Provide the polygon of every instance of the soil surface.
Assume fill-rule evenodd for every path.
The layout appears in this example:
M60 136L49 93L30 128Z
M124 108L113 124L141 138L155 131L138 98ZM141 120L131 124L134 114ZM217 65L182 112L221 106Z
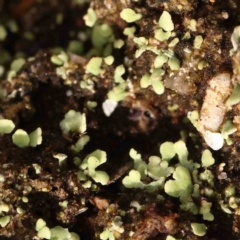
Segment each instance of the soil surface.
M158 240L184 239L188 240L201 239L240 239L240 160L240 148L239 129L231 136L232 144L226 144L218 151L211 150L204 140L203 134L196 129L186 116L195 109L200 115L209 81L219 73L228 73L232 76L236 75L234 61L240 62L228 53L232 48L231 35L235 27L240 24L240 1L176 0L162 1L93 0L89 2L80 0L48 1L16 0L0 1L0 22L8 34L0 43L0 65L4 70L1 75L0 88L0 118L14 121L15 127L13 133L0 135L0 239L44 239L36 229L36 222L42 218L49 229L59 226L77 234L81 240L107 239ZM199 164L198 168L188 169L194 190L187 202L182 202L181 198L172 196L165 191L164 184L174 178L172 173L164 177L164 183L152 192L146 187L127 187L122 183L132 169L137 170L136 163L128 153L134 148L139 154L146 173L150 156L161 156L159 148L163 142L184 142L188 152L187 159ZM139 82L146 73L150 75L155 71L154 62L159 49L169 52L180 61L180 68L173 71L166 62L161 68L164 72L162 80L165 88L163 94L157 94L152 85L144 89ZM107 153L107 161L96 169L108 173L109 179L105 185L93 180L86 168L84 172L92 185L88 188L80 176L81 165L75 161L83 161L86 157L97 149ZM123 82L116 82L116 69L120 64L126 68L121 76L127 85L123 90L127 93L126 97L117 102L117 106L111 115L107 116L102 107L112 89ZM64 132L59 124L70 109L86 114L87 129L84 134L77 132ZM12 140L13 134L18 128L30 133L39 127L42 131L42 143L34 147L18 147ZM155 31L158 27L158 21L163 11L170 12L174 25L174 30L169 40L159 41L155 38ZM97 49L92 31L97 26L102 24L110 26L114 40L109 38L101 48ZM128 23L120 17L120 12L128 7L143 15L140 20ZM93 74L87 70L88 61L95 56L103 59L100 74ZM89 8L94 10L98 20L93 27L86 26L84 18ZM20 57L27 61L13 77L9 77L12 62ZM237 130L239 125L236 121L238 109L234 106L226 112L221 128L225 120L233 121ZM206 168L201 161L202 153L209 148L214 159L214 164ZM138 58L135 52L141 48L132 38L143 37L149 41L147 47ZM72 146L87 134L91 139L82 150L77 152L72 150ZM58 47L68 56L68 60L59 65L52 62L52 56L60 54ZM211 205L209 212L215 217L211 220L205 219L200 209L206 201ZM205 233L201 237L191 228L192 223L205 224ZM177 153L168 164L175 171L182 163ZM194 48L194 38L200 35L204 38L200 49ZM146 186L157 180L146 174L141 180ZM123 34L125 27L135 27L134 37ZM117 39L123 39L123 47L112 47ZM114 57L114 64L107 64L104 58L110 55ZM72 49L69 44L74 41L80 43L81 47ZM208 64L202 69L197 67L202 59ZM168 45L176 36L179 41L172 47ZM62 163L56 156L63 153L66 158ZM98 104L93 109L89 108L89 100ZM6 225L2 223L4 216L11 217ZM210 175L203 179L202 175L207 168ZM186 32L190 32L190 38L182 40ZM17 28L15 32L10 26L12 21ZM197 214L190 209L192 205L196 206ZM59 74L60 67L64 67L64 74ZM196 21L196 31L190 23ZM103 231L108 231L108 237L102 235ZM81 87L84 80L88 87ZM106 50L107 46L111 49L110 53Z

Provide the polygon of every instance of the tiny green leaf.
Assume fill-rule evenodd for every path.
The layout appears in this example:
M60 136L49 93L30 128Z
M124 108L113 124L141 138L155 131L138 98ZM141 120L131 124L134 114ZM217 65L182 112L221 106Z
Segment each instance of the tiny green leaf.
M227 106L231 106L239 103L240 101L240 85L236 84L232 93L228 99L227 98L226 104Z
M92 110L99 104L95 101L87 101L87 104L86 104L89 110Z
M130 157L134 160L134 169L138 171L140 173L142 181L143 180L146 178L146 174L147 164L142 160L141 155L142 154L140 154L136 151L137 150L131 149L129 153Z
M150 86L151 84L150 78L150 74L147 73L143 76L142 77L140 81L140 84L141 88L146 88Z
M174 56L170 58L168 62L168 64L170 68L170 69L174 71L175 70L179 70L180 66L180 62L178 58Z
M103 185L106 185L107 184L109 180L109 176L106 172L102 171L95 171L94 173L90 175L91 177L94 181Z
M59 66L63 65L64 62L57 56L55 55L54 54L51 58L51 62L56 65L60 65Z
M0 217L0 225L2 228L6 226L7 226L7 225L10 221L10 216L3 216L5 217Z
M127 83L125 82L124 82L120 83L121 84L115 86L110 92L109 90L108 97L108 98L112 100L117 102L122 100L127 97L129 93L126 91L127 85Z
M39 238L48 239L52 238L51 237L51 233L49 228L45 226L39 230L37 234Z
M165 41L169 39L171 36L171 32L169 31L165 32L161 29L156 29L154 32L155 35L154 36L157 40L161 41Z
M205 149L203 152L201 160L202 162L202 166L204 167L208 167L214 164L215 161L213 157L212 158L212 153L209 151L211 150Z
M4 119L0 119L0 134L8 134L12 132L15 127L15 125L12 120Z
M124 20L129 23L134 22L141 19L142 17L142 15L138 13L137 13L133 10L130 8L125 8L127 9L123 9L120 14L120 17Z
M203 236L207 233L206 232L207 229L205 224L195 223L191 223L191 226L194 234L198 236Z
M179 142L174 143L174 147L175 151L178 156L180 163L184 161L187 161L188 157L188 152L185 142L184 142L181 140L177 141Z
M174 25L170 14L168 13L170 12L164 11L163 12L159 19L159 26L165 30L166 31L172 31L174 29Z
M124 43L125 42L121 39L116 39L114 42L114 48L119 49L123 47Z
M111 55L108 56L104 58L104 62L108 65L112 65L112 64L114 61L114 57Z
M206 67L208 66L208 62L204 61L206 60L202 60L198 63L197 67L200 71L201 70Z
M194 48L199 49L200 49L203 41L203 37L201 35L197 35L194 40L193 44Z
M156 94L160 95L164 93L165 88L162 81L160 80L155 80L157 81L152 81L152 85L153 89Z
M193 125L193 126L197 128L198 126L198 124L199 114L197 110L193 110L195 111L188 112L187 117Z
M133 37L136 30L136 27L134 26L130 27L128 27L124 29L123 34L130 37Z
M96 168L100 165L100 161L95 157L94 156L90 156L88 159L88 164L89 174L93 174L94 173Z
M174 38L168 45L169 48L171 48L175 47L178 42L179 42L179 38Z
M231 36L231 41L233 46L233 50L235 51L237 50L240 43L240 26L236 26L238 27L235 27L233 32Z
M131 148L129 154L132 159L135 160L141 160L142 159L141 154L139 154L136 150L132 148L132 150Z
M4 26L2 25L0 25L0 41L3 41L7 36L7 32Z
M93 59L92 57L86 66L86 68L87 72L88 72L94 75L98 75L103 72L103 69L101 69L102 61L103 61L102 58L98 57L93 57Z
M174 172L174 168L172 167L168 167L168 162L166 161L162 161L159 157L155 156L151 156L149 159L149 163L147 167L148 175L155 180L158 180L164 177L168 177L169 176Z
M161 54L155 58L154 65L155 68L161 68L165 62L166 63L168 61L168 57L164 54Z
M198 208L195 203L192 203L194 202L190 199L189 199L180 205L180 209L185 210L183 211L187 211L195 215L199 214L198 213Z
M84 170L88 168L88 175L96 182L98 182L102 184L102 185L106 185L108 183L109 179L109 178L108 174L102 171L96 171L96 168L100 165L106 162L107 158L106 156L106 152L100 150L96 150L90 154L85 158L80 166L80 169ZM80 173L79 177L83 177L84 176Z
M181 202L183 202L191 196L193 187L192 185L191 178L190 174L187 168L180 166L178 166L173 174L173 178L176 180L168 180L165 184L164 188L166 193L171 196L174 197L180 197Z
M27 61L23 58L17 58L19 59L15 59L11 64L11 70L15 70L13 71L18 72L22 67L25 63Z
M127 188L143 188L144 186L144 185L141 181L141 176L139 172L135 170L131 170L129 173L129 175L125 177L122 181L123 185Z
M42 142L42 132L41 128L37 128L36 130L31 133L30 134L29 136L30 140L30 144L28 144L32 147L36 147L36 146L41 144Z
M46 226L46 222L41 218L37 220L35 228L37 232L38 231L44 227Z
M214 176L210 170L206 169L205 170L205 171L199 174L199 175L200 180L207 181L213 188L214 184Z
M113 232L108 229L104 230L100 235L100 239L103 240L115 240L115 238L113 234Z
M222 128L222 131L221 132L224 139L228 139L229 138L229 134L230 135L237 131L237 129L234 125L231 120L227 120L224 124Z
M71 146L71 150L72 150L77 153L81 151L82 149L83 151L84 146L90 141L90 137L88 135L84 135L80 137L80 138L76 143L76 144Z
M169 234L166 239L167 240L175 240L177 239L171 236Z
M67 50L72 53L79 55L83 52L83 43L81 41L75 40L71 40L73 41L69 41Z
M91 156L96 157L99 161L99 165L105 163L107 160L107 155L105 151L102 151L98 149L99 150L96 150L87 156L86 158L89 158Z
M123 65L122 64L118 66L117 66L114 72L114 80L116 83L120 83L124 81L124 80L121 76L125 73L125 69Z
M71 239L71 234L68 230L67 228L62 228L61 226L57 226L55 227L51 229L50 228L51 234L51 239L62 240Z
M213 221L214 219L214 215L210 212L212 204L212 203L205 201L207 200L202 200L201 205L199 212L199 213L203 215L203 219L209 221Z
M174 143L170 142L163 142L165 143L161 144L160 149L160 151L162 158L163 159L167 161L171 160L175 155L176 154L175 150Z
M86 174L85 176L84 171L80 170L78 172L78 179L81 181L86 181L87 179Z
M86 16L85 14L83 18L85 22L85 23L88 27L92 27L95 23L97 20L97 16L95 12L92 8L88 8L88 10Z
M14 144L21 148L29 146L30 140L29 136L28 136L27 132L23 131L25 130L19 129L17 130L16 130L14 134L12 136L12 140Z
M85 132L87 127L86 124L86 116L84 113L82 114L79 112L74 111L76 110L69 110L68 113L65 114L64 118L60 123L60 127L64 133L72 132L83 133Z

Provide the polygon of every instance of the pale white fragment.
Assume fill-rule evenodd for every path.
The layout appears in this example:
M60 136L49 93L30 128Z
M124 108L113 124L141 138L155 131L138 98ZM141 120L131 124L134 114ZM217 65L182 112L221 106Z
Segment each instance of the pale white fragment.
M222 148L224 143L224 140L221 134L216 132L206 131L204 135L204 138L208 146L214 150L218 150Z
M108 117L113 113L116 108L118 104L118 102L110 99L108 99L104 101L102 105L102 107L104 114Z
M214 150L218 150L223 147L224 141L223 136L219 133L219 129L224 121L225 115L227 111L226 100L231 93L233 88L230 75L229 73L221 73L212 78L209 82L206 92L199 119L198 124L198 130L203 136L205 140L209 147L210 147Z
M212 78L209 83L204 100L200 114L198 130L203 133L205 130L209 130L213 132L216 132L219 128L223 121L225 115L227 111L227 107L225 103L225 101L231 93L232 91L232 87L230 75L229 73L222 73Z

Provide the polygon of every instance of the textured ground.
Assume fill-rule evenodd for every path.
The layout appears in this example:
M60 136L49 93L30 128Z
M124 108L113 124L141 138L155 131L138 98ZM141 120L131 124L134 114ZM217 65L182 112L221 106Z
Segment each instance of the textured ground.
M230 137L232 144L226 144L226 138L222 149L213 151L204 140L204 133L194 127L187 117L189 112L196 111L203 117L202 107L210 80L219 74L226 73L232 78L233 83L237 84L239 65L238 49L232 56L228 53L233 47L231 38L234 28L240 24L240 1L180 1L176 0L162 1L95 0L90 3L83 1L0 1L1 10L0 15L1 24L8 34L0 41L0 63L2 68L0 95L0 115L2 119L11 119L15 125L15 130L10 134L1 134L0 139L0 239L43 239L35 228L37 220L43 219L49 229L60 226L76 233L81 240L102 239L131 239L135 240L154 239L240 239L239 218L240 186L239 182L240 164L239 159L240 143L239 138L238 103L226 108L223 119L217 130L219 134L228 120L233 124L235 131ZM166 174L169 169L160 165L156 165L157 174L163 175L163 182L152 192L147 186L159 179L153 178L149 163L149 156L164 157L159 151L159 146L165 142L180 142L186 145L188 153L186 159L180 156L179 149L168 164L175 172L180 163L189 173L191 186L187 201L181 199L183 192L188 191L187 187L175 198L164 187L169 180L174 179L173 174ZM109 175L109 181L103 185L94 181L88 171L83 172L92 185L88 188L79 176L81 165L75 159L81 160L97 149L107 152L107 161L98 168ZM74 152L71 147L85 134L74 132L63 133L59 125L69 110L74 110L86 114L87 124L86 134L91 138L82 151ZM39 127L42 131L42 142L39 146L21 148L13 144L12 135L16 129L24 129L28 134ZM156 39L155 31L160 29L158 21L164 10L170 13L174 26L170 38L162 41ZM129 188L122 182L132 169L141 173L141 180L145 187L136 186ZM105 115L102 105L115 87L113 97L118 105L109 118ZM128 23L120 17L120 12L127 7L142 15L141 19ZM155 91L154 86L143 87L141 78L146 74L152 77L152 82L156 81L164 86L164 92L160 94ZM201 160L202 153L209 148L216 163L206 168ZM96 57L101 58L100 72L96 74L88 70L89 60ZM86 26L85 16L89 7L96 13L97 20L92 27ZM59 65L54 63L52 56L60 54L61 50L68 54L66 61ZM203 237L193 232L192 223L204 224L206 231ZM10 65L17 58L24 58L27 62L17 71ZM169 56L167 61L159 68L155 62L156 56ZM130 149L134 149L142 155L135 163L129 155ZM175 69L171 68L170 61L173 57L178 58L179 66ZM61 165L55 156L60 153L64 154L68 157ZM125 27L135 27L135 32L127 36L124 32ZM199 47L193 44L197 36L201 36L203 40ZM214 219L207 220L201 210L213 214ZM109 56L114 56L114 63L108 64L104 59ZM121 74L116 74L116 69L121 65L125 68ZM96 102L97 107L89 109L89 101ZM5 216L11 217L6 225L1 225ZM142 50L141 56L136 56L136 50ZM156 69L162 71L162 78L158 72L153 76ZM119 93L115 93L120 85L123 89ZM10 76L10 70L15 71L15 76ZM207 64L203 68L198 64L203 62ZM207 203L211 205L210 210L203 204ZM178 39L174 46L171 40ZM12 21L17 30L10 25ZM74 41L77 46L71 47ZM189 37L183 38L187 32ZM227 99L223 99L223 107L225 103ZM211 120L215 116L207 116Z

